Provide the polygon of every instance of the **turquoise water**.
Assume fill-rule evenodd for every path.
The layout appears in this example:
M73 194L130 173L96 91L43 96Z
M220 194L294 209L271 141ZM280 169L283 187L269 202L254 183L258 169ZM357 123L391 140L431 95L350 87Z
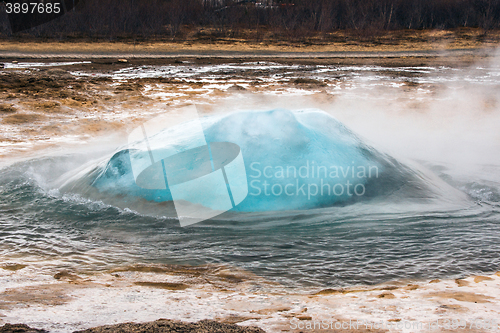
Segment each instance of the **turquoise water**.
M467 197L458 201L435 198L426 202L416 202L387 195L351 204L303 210L250 213L225 213L220 216L186 228L181 228L174 217L148 216L115 204L89 198L90 194L62 193L49 185L62 171L76 167L87 156L67 155L21 162L0 170L0 255L11 260L57 261L55 268L85 271L105 270L120 265L136 263L160 263L197 265L210 263L234 265L289 286L340 286L375 283L397 279L415 279L452 277L496 271L500 263L500 192L498 183L479 179L462 182L449 175L444 167L434 167L434 172Z
M294 202L293 209L286 209L286 202L280 202L277 212L265 206L257 212L227 212L214 218L185 228L181 228L170 203L142 200L128 192L126 187L111 193L92 185L102 172L127 152L122 147L112 152L88 154L74 150L12 163L0 170L0 258L6 262L47 263L47 270L98 271L135 263L157 263L191 265L211 263L235 266L291 287L312 286L347 286L405 279L453 278L498 271L500 263L500 171L498 160L498 112L499 66L492 69L478 67L472 70L437 67L385 68L374 66L347 67L325 66L281 66L268 64L269 73L261 74L273 84L279 80L305 76L317 79L332 79L325 91L339 99L333 108L354 126L353 131L396 150L412 160L402 160L348 133L347 138L357 138L345 148L361 160L379 163L385 173L384 181L362 183L374 191L360 200L320 201L305 208ZM259 75L262 64L217 66L209 69L193 66L138 67L109 74L115 80L145 77L175 76L216 84L226 81L220 75L246 74ZM417 118L409 109L398 109L415 101L426 105ZM404 89L417 85L410 97L399 105L398 98L406 97ZM447 94L439 95L434 85L449 85ZM388 109L381 122L374 115L381 109ZM475 168L462 168L461 160L472 161ZM477 109L482 112L469 118L460 116ZM339 138L327 137L319 141L329 144ZM310 157L295 160L298 166ZM270 90L265 101L275 98ZM291 142L280 142L284 150ZM237 102L246 101L244 97L236 96ZM214 131L213 136L227 133Z

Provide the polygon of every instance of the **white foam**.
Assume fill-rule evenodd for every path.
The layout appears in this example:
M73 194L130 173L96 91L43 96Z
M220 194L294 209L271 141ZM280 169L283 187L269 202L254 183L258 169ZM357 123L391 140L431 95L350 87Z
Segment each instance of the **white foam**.
M74 65L79 64L89 64L92 62L88 61L80 61L78 62L50 62L46 63L40 62L19 62L15 63L9 62L4 63L4 68L9 69L17 69L30 68L45 67L66 66Z
M314 296L315 289L293 291L274 286L273 292L260 288L254 289L236 285L222 289L215 288L209 284L198 284L184 290L170 290L138 285L133 282L146 281L177 283L185 282L181 277L167 273L121 272L117 275L103 273L82 277L86 280L75 285L62 281L58 281L45 274L38 273L36 268L28 267L16 272L0 270L0 279L4 293L8 289L23 292L22 288L38 286L43 298L43 290L47 291L47 301L33 301L10 303L3 309L1 322L22 322L34 327L47 329L53 332L69 332L96 326L124 322L145 322L163 318L193 322L205 319L221 320L240 317L240 325L256 325L269 332L279 332L299 323L303 325L319 322L340 322L359 321L388 324L400 322L421 322L425 325L444 320L463 319L470 325L478 324L477 319L495 319L500 317L500 277L494 274L483 280L465 279L466 286L460 286L453 280L446 280L435 283L421 282L398 282L394 290L385 286L351 288L341 292ZM50 289L61 295L61 304L50 304ZM415 332L411 329L394 329L389 326L389 331Z

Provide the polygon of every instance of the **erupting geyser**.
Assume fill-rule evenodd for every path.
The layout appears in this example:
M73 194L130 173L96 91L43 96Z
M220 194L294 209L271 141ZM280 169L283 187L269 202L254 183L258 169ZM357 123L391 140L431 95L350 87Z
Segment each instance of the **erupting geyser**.
M425 200L435 196L424 175L400 163L393 158L366 145L340 122L323 111L312 109L297 111L277 109L268 111L251 111L205 117L191 121L184 122L148 137L147 150L136 148L146 146L139 142L133 143L110 158L107 162L95 167L83 177L67 183L63 188L74 190L85 186L88 192L98 193L100 197L121 198L124 202L145 201L153 204L174 201L171 188L182 181L182 172L196 173L197 169L210 168L217 170L241 153L244 170L243 176L231 178L227 189L223 183L223 191L230 190L230 194L245 193L230 207L233 211L250 212L307 209L349 204L363 200L392 197L399 199ZM132 163L149 155L169 156L177 171L177 180L172 177L158 180L162 185L158 187L143 185L134 174ZM212 151L206 154L199 151L192 154L181 154L193 147L195 121L201 123L207 146L212 147ZM197 191L191 186L191 193L183 198L197 205L213 202L214 192L204 189ZM163 162L163 170L168 169L169 158ZM210 173L209 169L198 174L202 176ZM162 165L158 164L158 170L162 170Z

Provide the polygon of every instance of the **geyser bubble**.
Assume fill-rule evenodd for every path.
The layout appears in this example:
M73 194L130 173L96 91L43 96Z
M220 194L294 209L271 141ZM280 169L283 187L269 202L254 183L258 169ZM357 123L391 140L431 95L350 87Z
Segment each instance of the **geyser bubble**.
M183 225L199 222L228 210L236 212L258 212L309 209L349 204L372 199L397 200L427 201L438 198L436 181L417 170L413 169L363 143L358 137L337 120L321 110L311 109L295 111L280 109L265 111L247 111L199 118L193 106L163 115L164 120L155 118L131 134L129 146L111 158L105 167L89 175L93 187L103 194L123 198L123 204L129 207L136 202L156 204L162 202L173 203Z

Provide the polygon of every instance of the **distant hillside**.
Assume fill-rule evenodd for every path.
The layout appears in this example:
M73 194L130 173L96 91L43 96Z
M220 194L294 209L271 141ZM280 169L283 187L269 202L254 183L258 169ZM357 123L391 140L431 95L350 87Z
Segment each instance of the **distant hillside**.
M369 36L383 33L390 30L407 29L446 29L464 27L476 27L488 30L500 28L500 0L81 0L76 10L47 24L17 34L13 37L58 38L139 38L182 39L189 33L200 30L200 38L225 37L236 37L241 36L258 40L268 36L290 40L319 35L338 30L348 30ZM0 16L0 36L7 38L12 36L5 11ZM208 37L203 31L209 31Z

